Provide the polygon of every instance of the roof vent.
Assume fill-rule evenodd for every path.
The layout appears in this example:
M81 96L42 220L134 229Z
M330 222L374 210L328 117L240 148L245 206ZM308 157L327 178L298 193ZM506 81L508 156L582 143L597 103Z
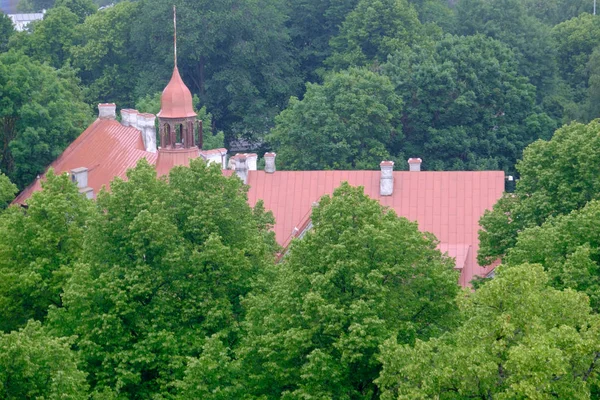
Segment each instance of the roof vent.
M276 153L270 152L264 154L265 166L265 172L271 174L275 172L276 171L276 167L275 162Z
M417 172L421 170L421 166L422 160L421 158L409 158L408 161L409 167L409 171L413 172Z
M116 118L116 104L114 103L99 103L98 106L99 114L98 118L101 119L108 119L115 120Z
M393 175L393 171L394 161L384 161L380 163L381 172L380 177L380 196L390 196L393 194L394 184Z

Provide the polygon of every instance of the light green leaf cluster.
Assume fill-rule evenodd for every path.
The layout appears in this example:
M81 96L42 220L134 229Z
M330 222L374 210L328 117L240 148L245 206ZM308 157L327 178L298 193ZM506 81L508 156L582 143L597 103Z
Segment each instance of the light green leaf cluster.
M88 386L86 382L86 374L78 369L78 359L75 352L69 348L73 340L52 337L42 327L40 323L31 321L23 329L7 334L0 334L0 397L7 400L30 399L67 400L83 400L88 399Z
M491 263L506 254L507 250L516 244L518 233L526 228L540 225L550 217L563 215L580 208L593 199L597 199L600 193L600 121L596 120L586 125L575 123L560 128L549 141L537 141L525 149L522 160L518 162L517 169L521 175L514 193L505 195L494 207L491 212L486 212L480 221L482 229L479 234L480 243L479 260L482 265Z
M548 277L540 265L523 264L518 266L499 268L494 279L464 299L460 308L467 319L456 331L429 341L417 341L414 347L398 344L392 338L382 348L383 371L377 381L382 389L382 399L423 399L428 398L451 399L478 398L512 399L519 398L542 399L555 398L590 399L590 386L597 378L597 361L600 356L600 320L591 310L587 296L571 290L560 291L550 287Z
M50 170L42 184L44 190L33 194L28 203L28 207L24 209L17 205L10 207L1 214L0 221L0 331L8 332L24 326L29 318L43 321L50 305L60 306L63 287L71 274L74 262L81 256L83 237L89 220L95 211L91 202L80 195L76 187L66 174L57 176Z

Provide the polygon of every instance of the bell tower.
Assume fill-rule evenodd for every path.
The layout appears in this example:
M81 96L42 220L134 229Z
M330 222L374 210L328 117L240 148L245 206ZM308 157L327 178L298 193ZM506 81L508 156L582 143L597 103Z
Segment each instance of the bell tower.
M192 96L190 91L183 81L178 71L177 62L176 10L174 5L174 69L171 79L161 95L161 111L157 114L159 122L160 146L164 149L189 149L197 146L194 133L194 126L196 114L193 109L193 105ZM201 147L202 134L199 131L200 147Z

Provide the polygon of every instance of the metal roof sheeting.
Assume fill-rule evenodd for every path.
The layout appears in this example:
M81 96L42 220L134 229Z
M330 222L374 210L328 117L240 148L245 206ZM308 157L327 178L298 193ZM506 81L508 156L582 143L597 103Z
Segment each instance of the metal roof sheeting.
M379 201L382 205L392 208L399 215L418 222L420 230L434 233L440 242L440 249L456 259L456 267L461 270L460 284L466 286L477 275L486 275L492 268L478 267L477 260L479 219L486 209L491 209L495 202L501 197L504 190L504 173L499 171L455 172L438 171L432 172L414 172L394 171L394 193L390 196L380 196L380 171L278 171L273 174L268 174L263 171L249 171L248 181L249 189L248 195L250 204L254 205L259 199L263 199L266 209L273 211L276 222L274 229L278 243L285 246L290 240L294 231L299 232L310 216L312 204L325 194L331 194L344 180L353 186L363 186L366 194Z

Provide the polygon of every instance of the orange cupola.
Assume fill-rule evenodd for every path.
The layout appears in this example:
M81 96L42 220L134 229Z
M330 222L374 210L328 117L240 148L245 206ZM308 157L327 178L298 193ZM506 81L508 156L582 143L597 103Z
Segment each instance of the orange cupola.
M157 116L160 118L183 118L194 117L197 115L193 109L193 105L192 96L190 91L183 81L179 73L177 66L175 65L171 79L161 95L161 109Z

